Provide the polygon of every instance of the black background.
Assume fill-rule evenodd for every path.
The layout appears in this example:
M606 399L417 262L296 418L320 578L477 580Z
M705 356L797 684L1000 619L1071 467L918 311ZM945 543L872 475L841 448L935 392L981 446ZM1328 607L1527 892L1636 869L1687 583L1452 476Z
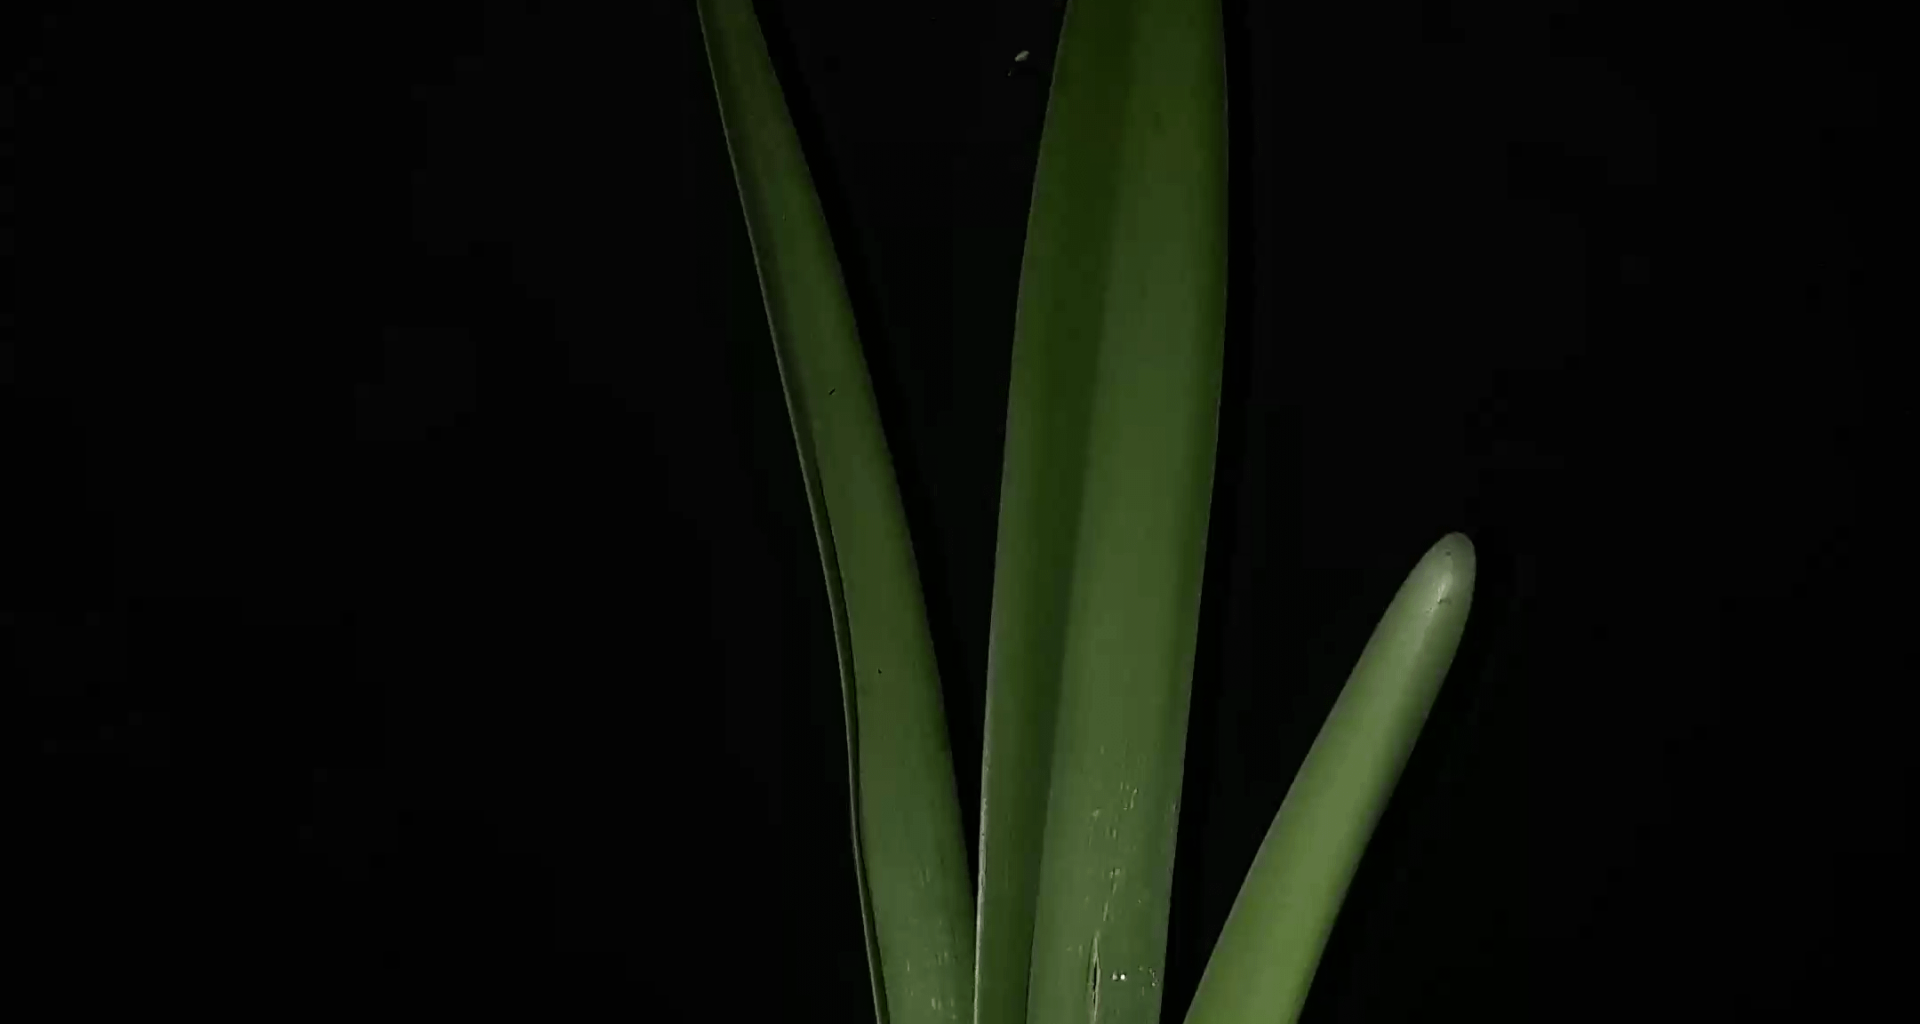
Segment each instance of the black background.
M7 692L25 705L28 782L8 845L31 852L12 880L36 971L82 991L267 982L281 1003L376 991L435 999L525 993L658 1017L860 1019L869 1010L847 839L845 769L830 630L793 447L691 4L485 4L184 13L171 4L8 13L10 249L20 298L4 352ZM1166 977L1167 1019L1182 1012L1254 848L1381 607L1428 543L1458 528L1479 546L1479 585L1465 646L1350 895L1306 1012L1313 1022L1695 1014L1787 1020L1864 1008L1893 986L1910 905L1894 644L1902 628L1887 481L1906 475L1887 437L1892 181L1882 26L1849 21L1846 8L1546 3L1238 4L1229 4L1233 244L1227 376ZM760 8L844 259L920 555L971 829L1007 363L1024 219L1061 3L783 2Z

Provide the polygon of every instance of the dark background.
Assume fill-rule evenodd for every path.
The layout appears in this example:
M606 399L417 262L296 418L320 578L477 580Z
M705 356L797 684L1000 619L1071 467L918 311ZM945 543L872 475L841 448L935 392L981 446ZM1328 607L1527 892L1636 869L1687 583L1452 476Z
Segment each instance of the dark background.
M8 251L18 289L1 366L6 686L30 769L10 834L33 971L83 992L266 982L286 1002L379 990L436 1000L527 993L660 1017L859 1019L869 1010L847 839L845 767L829 624L790 434L691 4L489 4L181 13L177 5L8 9ZM1899 392L1886 353L1894 195L1883 27L1849 20L1844 4L1703 6L1551 3L1236 4L1228 4L1232 150L1231 332L1169 951L1166 1016L1178 1020L1254 850L1375 617L1428 543L1457 528L1479 546L1479 585L1466 643L1349 897L1306 1013L1320 1022L1711 1015L1817 1020L1889 995L1910 910L1896 608L1887 414ZM916 539L945 681L963 805L972 828L1006 368L1025 213L1061 3L783 2L760 5L847 270Z

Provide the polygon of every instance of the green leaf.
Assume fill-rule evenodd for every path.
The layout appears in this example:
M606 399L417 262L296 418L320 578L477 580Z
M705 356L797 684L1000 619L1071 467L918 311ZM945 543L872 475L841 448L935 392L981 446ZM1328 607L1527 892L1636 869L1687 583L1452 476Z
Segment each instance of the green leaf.
M893 1024L966 1021L971 1014L972 902L937 672L910 540L857 332L831 237L749 0L700 0L702 29L808 494L834 621L848 736L857 869L878 1015Z
M1475 551L1466 537L1452 533L1430 549L1405 581L1382 617L1294 781L1260 849L1213 952L1186 1019L1189 1024L1290 1024L1297 1018L1349 884L1455 654L1469 612L1475 572Z
M975 1003L979 1024L1155 1021L1158 1011L1191 675L1213 472L1224 326L1226 226L1225 96L1221 30L1217 0L1073 0L1064 18L1034 187L1017 311L991 631L985 740Z

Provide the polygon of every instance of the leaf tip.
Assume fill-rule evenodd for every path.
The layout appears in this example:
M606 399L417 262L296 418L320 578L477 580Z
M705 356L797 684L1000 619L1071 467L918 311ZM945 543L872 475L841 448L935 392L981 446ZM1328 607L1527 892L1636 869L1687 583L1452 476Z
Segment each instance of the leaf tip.
M1423 579L1438 604L1469 599L1472 593L1477 564L1475 547L1464 533L1454 532L1446 535L1433 545L1423 558L1414 575Z

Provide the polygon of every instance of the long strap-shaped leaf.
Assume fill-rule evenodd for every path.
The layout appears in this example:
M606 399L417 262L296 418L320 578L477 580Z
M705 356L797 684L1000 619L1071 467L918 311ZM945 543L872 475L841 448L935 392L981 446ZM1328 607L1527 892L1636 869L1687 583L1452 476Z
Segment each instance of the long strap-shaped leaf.
M909 536L855 325L827 226L749 0L700 0L702 28L808 493L835 622L849 745L857 865L877 1014L893 1024L966 1021L970 1016L972 903L938 678Z
M1218 0L1072 0L1062 28L1033 194L1018 302L992 616L984 760L976 999L979 1024L1151 1023L1157 1018L1191 674L1214 461L1225 306L1225 100Z
M1468 617L1475 573L1474 548L1464 535L1452 534L1439 541L1415 567L1383 615L1293 783L1261 847L1212 954L1187 1017L1188 1024L1289 1024L1296 1020L1351 879L1451 663Z

